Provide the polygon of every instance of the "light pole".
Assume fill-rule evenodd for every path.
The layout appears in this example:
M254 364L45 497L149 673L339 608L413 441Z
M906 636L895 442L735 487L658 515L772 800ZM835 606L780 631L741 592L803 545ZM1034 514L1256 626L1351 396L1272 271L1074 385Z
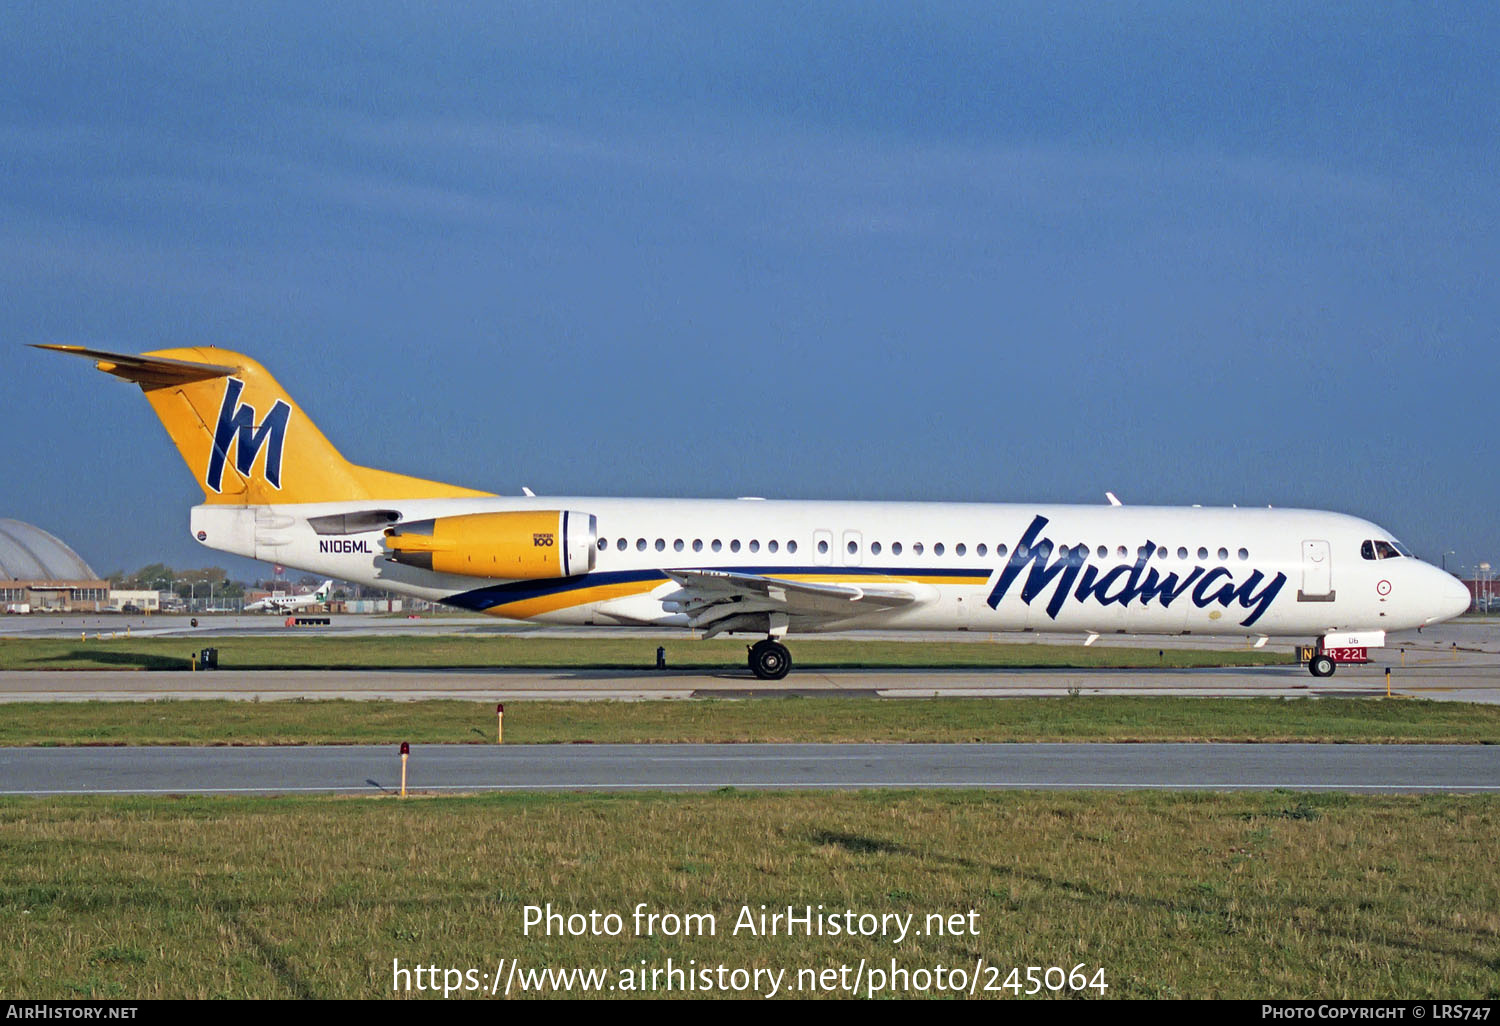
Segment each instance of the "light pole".
M196 602L196 581L189 579L175 579L173 583L189 583L190 587L190 596L189 610L192 610L192 604Z
M1446 573L1446 556L1456 554L1454 550L1449 550L1441 554L1441 567Z

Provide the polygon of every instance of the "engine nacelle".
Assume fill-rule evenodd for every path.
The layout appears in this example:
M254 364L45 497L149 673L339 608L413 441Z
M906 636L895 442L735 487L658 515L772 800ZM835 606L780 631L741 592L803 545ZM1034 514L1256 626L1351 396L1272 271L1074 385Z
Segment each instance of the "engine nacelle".
M597 524L596 516L576 511L547 510L486 513L444 517L395 525L383 532L390 560L436 572L488 578L515 579L552 579L579 575L595 569Z

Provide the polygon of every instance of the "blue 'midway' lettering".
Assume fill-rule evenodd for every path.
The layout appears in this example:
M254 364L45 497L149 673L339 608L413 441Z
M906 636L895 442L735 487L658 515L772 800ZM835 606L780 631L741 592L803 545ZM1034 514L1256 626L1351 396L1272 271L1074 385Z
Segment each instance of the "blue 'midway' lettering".
M1226 608L1237 601L1242 608L1253 610L1240 626L1252 626L1266 612L1288 578L1281 572L1268 580L1262 571L1256 570L1237 586L1229 569L1195 567L1183 577L1176 572L1163 574L1148 563L1158 547L1148 539L1139 550L1135 563L1117 565L1102 572L1095 565L1086 565L1089 551L1083 543L1072 547L1065 556L1051 560L1055 547L1053 540L1041 536L1049 520L1037 514L1022 535L986 602L994 610L1023 572L1030 567L1019 598L1028 606L1049 587L1056 586L1046 606L1047 615L1055 621L1069 597L1081 603L1093 600L1104 606L1115 604L1126 606L1138 598L1143 606L1157 599L1164 609L1186 593L1198 609L1217 604Z

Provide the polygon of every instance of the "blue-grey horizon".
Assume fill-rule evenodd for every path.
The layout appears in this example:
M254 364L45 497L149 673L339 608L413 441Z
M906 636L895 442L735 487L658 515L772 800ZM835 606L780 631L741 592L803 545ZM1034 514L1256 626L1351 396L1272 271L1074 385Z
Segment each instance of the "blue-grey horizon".
M1144 3L1139 5L797 5L136 4L59 2L0 13L0 296L1 512L54 532L103 573L161 559L184 567L226 562L187 537L187 508L202 496L137 390L23 343L68 342L136 352L176 345L223 344L265 363L345 454L363 463L503 492L1085 502L1113 489L1128 503L1308 506L1366 515L1450 569L1500 559L1489 399L1500 374L1494 270L1499 264L1500 13L1489 6Z

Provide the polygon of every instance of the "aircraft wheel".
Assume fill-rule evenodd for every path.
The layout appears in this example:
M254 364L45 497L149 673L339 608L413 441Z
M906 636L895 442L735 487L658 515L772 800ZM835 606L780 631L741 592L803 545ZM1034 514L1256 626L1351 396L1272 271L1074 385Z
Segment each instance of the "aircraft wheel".
M1311 674L1315 677L1322 678L1331 677L1335 672L1336 664L1332 658L1322 653L1317 653L1309 660L1308 667Z
M783 645L770 639L759 642L750 649L749 656L750 667L758 678L764 680L780 680L787 676L791 667L790 651Z

